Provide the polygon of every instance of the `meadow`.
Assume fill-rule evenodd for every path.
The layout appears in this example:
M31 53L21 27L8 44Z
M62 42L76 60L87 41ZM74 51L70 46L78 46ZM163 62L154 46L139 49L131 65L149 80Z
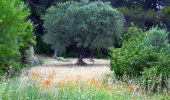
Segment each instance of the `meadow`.
M59 80L55 81L55 75L58 73L48 73L48 75L44 78L42 78L41 73L37 71L33 71L29 73L28 73L24 70L22 75L19 76L11 79L5 78L7 77L2 77L0 83L0 99L3 100L169 100L170 96L166 93L156 94L148 94L148 93L144 91L143 86L138 83L135 83L127 84L127 82L120 81L115 79L114 81L113 79L113 75L112 73L108 73L104 75L101 79L95 78L83 78L79 77L71 78L68 77L64 79L59 81ZM128 79L123 79L126 80Z
M0 0L0 100L170 100L170 17L170 0Z

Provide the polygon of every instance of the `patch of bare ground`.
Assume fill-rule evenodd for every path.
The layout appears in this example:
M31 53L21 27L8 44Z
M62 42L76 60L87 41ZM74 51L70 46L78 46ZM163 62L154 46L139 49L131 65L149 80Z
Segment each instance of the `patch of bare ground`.
M52 77L54 81L59 81L67 79L81 78L82 79L100 78L105 74L110 73L110 70L108 66L109 62L109 60L105 59L94 59L94 60L93 64L89 59L84 59L84 61L89 65L85 66L79 66L73 65L76 63L77 59L75 58L67 58L68 62L64 61L59 61L55 59L48 57L43 57L41 58L45 61L44 62L42 65L36 66L30 69L28 72L29 76L31 74L35 74L36 77L36 73L38 73L40 77L44 79Z

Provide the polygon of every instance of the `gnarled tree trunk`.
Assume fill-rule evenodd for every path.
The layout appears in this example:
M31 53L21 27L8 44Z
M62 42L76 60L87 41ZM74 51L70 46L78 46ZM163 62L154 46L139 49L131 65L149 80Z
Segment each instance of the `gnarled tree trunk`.
M91 50L90 53L90 62L94 62L93 57L93 50Z
M83 61L83 58L87 51L86 52L87 48L85 48L81 47L83 48L78 48L78 50L79 54L78 59L75 65L84 66L88 64Z
M57 58L57 51L55 50L53 57L53 58Z
M83 56L81 54L78 58L78 59L75 65L83 66L88 64L83 61Z

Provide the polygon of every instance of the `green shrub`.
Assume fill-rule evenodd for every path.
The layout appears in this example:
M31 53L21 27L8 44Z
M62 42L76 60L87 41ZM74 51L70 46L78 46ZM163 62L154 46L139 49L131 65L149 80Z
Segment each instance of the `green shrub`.
M166 79L167 79L170 73L170 61L169 46L168 40L167 38L168 34L165 30L157 28L158 27L152 28L148 31L142 31L141 29L137 29L137 28L133 26L134 27L129 28L129 32L124 36L122 43L122 47L120 48L113 48L111 51L111 70L114 70L115 74L120 77L121 77L125 74L132 77L138 77L143 76L146 81L153 76L155 77L159 77L161 74L162 82L161 80L162 86L165 82L166 84ZM151 69L155 69L155 74L151 76L149 73L152 73L153 70ZM155 81L154 79L152 82ZM155 85L154 86L157 84L155 83L154 82Z
M18 69L20 66L20 56L22 56L22 52L20 53L19 51L30 47L30 43L31 45L33 41L32 38L32 25L30 21L26 21L26 18L29 14L28 10L24 4L24 3L19 0L1 0L0 7L1 8L0 11L0 74L6 72L11 69Z
M129 75L130 73L132 77L132 74L140 74L141 69L142 71L141 67L143 67L144 66L137 63L140 63L140 58L138 57L145 57L144 52L149 52L147 53L151 52L147 50L149 50L149 48L146 48L142 42L141 42L145 35L142 31L140 31L134 27L133 27L131 28L130 28L128 33L123 37L122 46L121 48L113 48L111 55L111 70L115 69L114 70L115 74L118 76L123 76L123 74L127 73ZM131 73L135 70L136 70L135 73Z

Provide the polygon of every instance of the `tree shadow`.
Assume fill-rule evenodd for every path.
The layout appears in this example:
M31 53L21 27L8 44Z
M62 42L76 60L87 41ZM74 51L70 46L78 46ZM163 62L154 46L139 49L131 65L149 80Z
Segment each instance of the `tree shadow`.
M105 67L109 65L105 64L88 64L83 66L79 66L74 64L46 64L41 66L48 67L61 67L70 68L83 67Z

